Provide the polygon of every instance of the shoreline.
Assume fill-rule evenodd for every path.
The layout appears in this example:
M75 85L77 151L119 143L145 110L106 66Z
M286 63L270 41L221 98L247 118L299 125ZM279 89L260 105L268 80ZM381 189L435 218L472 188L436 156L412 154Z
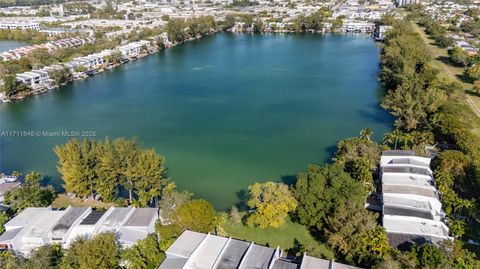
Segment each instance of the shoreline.
M56 83L52 83L34 88L28 87L30 90L24 93L14 95L10 97L6 97L2 100L0 100L0 105L21 101L29 97L41 95L54 90L59 90L64 86L75 81L87 79L105 71L113 69L138 60L147 56L155 54L164 49L169 49L187 42L198 40L206 36L209 36L221 32L236 34L250 34L254 35L259 34L303 34L334 35L361 35L372 36L372 33L364 32L353 32L319 31L312 31L298 32L281 30L283 31L268 31L256 32L249 30L235 31L228 30L224 31L216 31L208 34L187 39L181 42L165 44L163 48L153 45L153 48L149 48L146 53L140 53L137 55L132 57L128 57L125 61L121 61L120 63L104 65L94 69L79 73L79 72L71 74L71 78L68 82L57 85ZM62 64L58 63L56 64L60 65Z

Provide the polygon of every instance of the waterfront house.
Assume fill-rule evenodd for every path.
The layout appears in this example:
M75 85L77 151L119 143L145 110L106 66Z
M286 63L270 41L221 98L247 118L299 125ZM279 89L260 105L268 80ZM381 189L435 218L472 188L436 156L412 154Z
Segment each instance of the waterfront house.
M166 251L166 258L158 268L163 269L228 269L232 268L247 269L350 269L361 269L355 267L327 260L312 257L305 254L301 262L297 263L286 257L285 253L279 248L272 248L259 245L252 242L245 241L208 234L199 233L186 230L180 236Z
M118 47L117 49L122 53L122 56L127 57L136 57L141 53L142 47L150 45L151 41L141 40L137 42L132 42L126 45Z
M387 232L390 244L394 247L401 249L408 249L412 243L428 242L435 244L444 240L454 240L449 235L449 229L445 223L445 214L442 209L442 204L439 199L438 191L435 187L433 173L430 167L430 158L417 156L413 151L397 150L383 151L380 162L380 173L382 185L382 220L383 226Z
M49 207L45 208L27 208L21 212L15 217L4 225L6 230L0 237L0 248L14 250L15 254L28 257L31 251L40 246L55 243L67 247L79 237L84 237L89 238L103 232L113 232L118 235L121 246L126 247L133 245L139 240L146 238L149 234L154 232L154 227L155 223L158 219L158 208L124 208L112 207L107 210L94 210L90 207L81 208L69 207L64 210L54 210Z
M30 87L34 87L40 85L49 80L49 76L47 72L43 70L33 70L27 72L21 73L16 75L16 80Z

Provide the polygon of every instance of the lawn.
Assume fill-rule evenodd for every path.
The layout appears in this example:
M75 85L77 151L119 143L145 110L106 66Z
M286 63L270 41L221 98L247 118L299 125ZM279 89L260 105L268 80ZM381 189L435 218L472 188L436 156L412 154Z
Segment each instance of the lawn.
M52 208L65 208L69 206L70 205L74 207L86 207L103 208L107 208L113 205L114 204L110 204L98 201L85 201L79 198L71 198L69 197L65 194L60 194L55 200L52 204Z
M285 250L292 247L295 239L305 246L312 246L319 250L323 257L329 258L333 257L333 254L326 245L324 245L316 241L311 235L305 226L295 223L288 219L281 227L277 228L264 228L266 229L250 227L240 224L234 224L228 220L227 220L223 226L224 230L233 238L254 242L261 245L267 245L274 248L278 246L282 249Z

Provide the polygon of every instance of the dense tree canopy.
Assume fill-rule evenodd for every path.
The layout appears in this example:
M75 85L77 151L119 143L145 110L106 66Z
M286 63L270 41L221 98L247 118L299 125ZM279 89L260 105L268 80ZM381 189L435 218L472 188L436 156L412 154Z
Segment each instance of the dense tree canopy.
M333 164L321 167L317 165L310 165L305 172L299 174L293 192L294 196L298 202L297 213L298 220L302 223L312 228L317 231L322 231L327 217L333 214L336 207L344 203L363 203L366 194L362 183L351 178L348 173L344 172L341 165Z
M20 187L12 189L8 191L4 194L4 199L3 203L9 206L12 211L15 212L20 211L28 207L45 207L50 205L56 197L56 194L52 186L45 187L41 186L41 182L43 178L42 175L36 172L31 172L25 176L25 181Z
M153 203L156 198L160 196L161 192L167 181L166 177L165 158L156 154L152 149L141 149L137 141L120 138L113 140L106 139L100 142L86 139L82 141L72 139L64 145L56 146L54 150L59 159L58 169L65 183L65 187L68 192L73 192L82 197L99 193L104 200L111 201L118 196L120 186L128 191L129 201L142 207Z
M216 217L216 213L213 207L210 203L205 200L201 199L197 199L187 203L181 205L177 208L173 214L172 219L173 223L178 226L184 230L191 230L199 232L206 233L213 231L215 225Z
M271 227L277 228L284 223L287 216L291 211L295 210L297 203L290 191L288 186L282 183L268 182L264 183L256 183L248 187L250 197L247 203L249 207L256 211L248 217L247 222L248 226L258 226L262 228Z

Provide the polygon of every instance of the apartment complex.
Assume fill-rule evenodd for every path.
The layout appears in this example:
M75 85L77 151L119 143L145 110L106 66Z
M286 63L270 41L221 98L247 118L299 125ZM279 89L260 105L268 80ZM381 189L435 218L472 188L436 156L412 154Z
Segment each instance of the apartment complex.
M153 233L155 223L158 219L158 208L128 208L112 207L104 211L95 210L90 207L69 207L64 210L54 210L49 207L45 208L27 208L20 213L4 225L6 230L0 237L0 249L12 249L17 255L28 256L32 250L43 245L55 243L68 247L73 241L79 237L84 237L88 238L103 232L113 232L117 234L120 244L125 247L135 244L138 240L146 238L148 234Z
M166 252L166 258L158 269L255 269L359 269L359 268L327 260L315 258L305 255L300 264L286 258L283 252L278 248L272 248L259 245L252 242L245 241L208 234L199 233L187 230L172 244Z
M413 243L429 242L434 244L447 239L454 240L449 235L449 229L445 223L445 214L442 209L442 204L439 199L439 195L434 183L433 173L430 167L431 158L415 156L414 151L392 150L382 152L380 163L380 169L382 185L382 219L383 225L387 232L390 244L394 247L402 249L407 248Z

